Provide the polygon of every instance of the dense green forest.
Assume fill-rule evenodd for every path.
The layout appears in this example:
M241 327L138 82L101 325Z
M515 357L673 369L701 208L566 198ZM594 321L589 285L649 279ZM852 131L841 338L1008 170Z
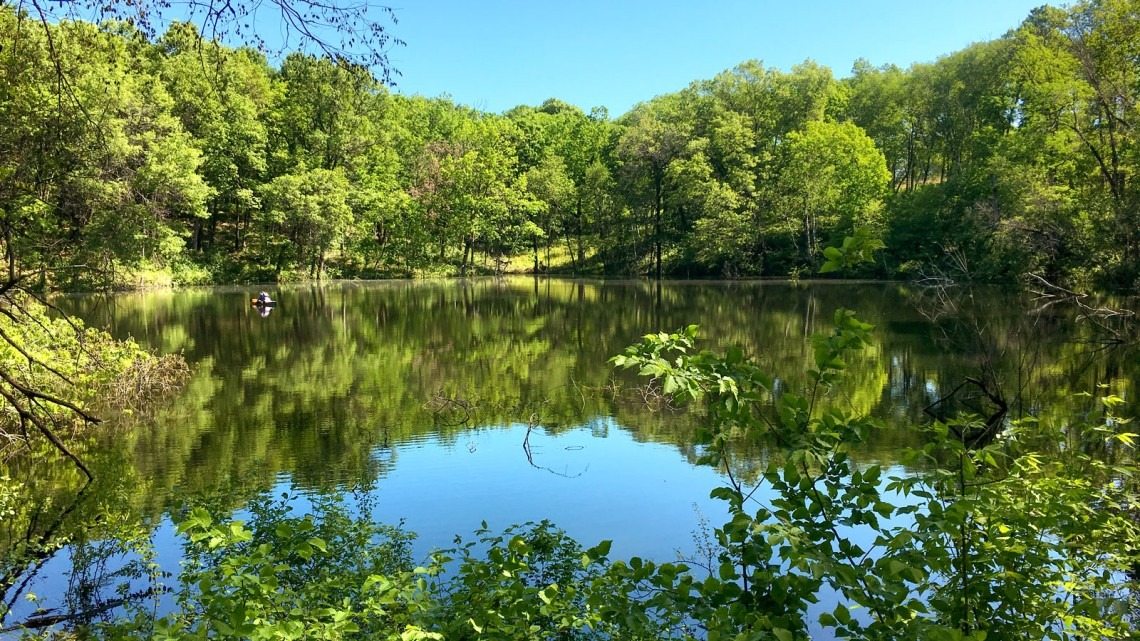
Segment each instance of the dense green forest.
M9 275L44 270L44 286L73 287L539 270L581 274L663 274L687 276L781 276L815 272L823 248L860 226L876 231L890 249L863 275L1005 282L1027 273L1111 287L1131 287L1140 275L1136 131L1138 24L1132 1L1100 0L1038 9L1004 36L907 69L858 61L847 78L809 60L785 72L752 60L676 92L650 99L614 120L602 107L587 112L556 99L498 114L482 113L447 100L396 95L364 67L326 57L290 53L275 66L253 48L231 48L203 40L193 25L177 24L155 38L122 23L63 22L48 26L5 5L0 17L0 236Z
M858 61L846 78L810 61L783 72L752 61L612 117L554 99L496 114L389 90L387 67L295 52L276 60L255 48L212 43L210 21L174 24L163 33L126 21L49 20L37 0L26 13L0 1L0 377L0 632L46 639L707 639L1134 639L1140 615L1140 528L1134 412L1135 313L1090 305L1058 287L1026 309L1003 289L996 309L951 282L1040 279L1126 289L1140 283L1135 97L1140 96L1140 0L1095 0L1036 10L1003 37L906 69ZM411 559L411 532L374 521L375 484L400 463L392 446L429 434L454 442L462 427L526 431L519 456L535 469L529 435L611 427L642 441L664 443L723 474L710 496L725 503L727 521L698 530L696 559L609 558L609 540L587 549L547 522L479 530L421 561ZM932 285L873 290L861 285L722 283L703 293L687 284L562 282L537 279L282 287L291 304L270 317L235 290L53 299L42 290L509 271L620 275L908 277ZM39 608L33 579L63 567L69 575L60 606ZM76 310L163 348L162 358L69 317ZM150 3L94 0L85 4L115 18ZM260 0L205 1L208 10L239 16ZM159 562L174 538L181 549L176 577ZM774 288L818 290L780 301ZM427 491L413 498L438 511Z

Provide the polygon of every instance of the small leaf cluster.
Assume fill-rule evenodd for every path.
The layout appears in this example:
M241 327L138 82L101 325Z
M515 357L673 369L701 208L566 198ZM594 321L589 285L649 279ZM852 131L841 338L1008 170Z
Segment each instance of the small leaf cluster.
M603 621L587 604L592 586L601 574L609 542L587 551L548 521L511 527L498 534L491 533L484 524L472 541L457 539L455 548L437 553L433 558L434 574L442 575L446 566L457 565L454 574L439 581L434 592L436 607L431 614L431 628L440 630L446 639L476 639L483 638L563 640L593 638L592 632L603 626Z
M827 273L850 270L861 264L871 262L873 252L885 248L885 243L880 239L874 236L870 229L864 226L855 228L852 236L845 237L841 245L828 247L823 250L825 260L819 269L820 273Z

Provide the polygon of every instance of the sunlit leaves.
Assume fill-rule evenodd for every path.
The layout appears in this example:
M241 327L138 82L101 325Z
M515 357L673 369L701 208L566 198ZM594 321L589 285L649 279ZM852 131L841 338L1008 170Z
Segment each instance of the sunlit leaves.
M313 515L301 516L289 513L284 497L280 502L263 498L253 504L249 521L216 522L204 508L193 508L178 525L178 531L187 541L182 590L177 595L178 610L153 621L142 618L117 622L119 633L154 634L156 638L177 639L206 635L216 638L280 639L285 638L345 639L380 634L381 638L436 639L440 636L412 624L412 614L425 606L408 557L408 535L395 528L378 525L365 518L353 517L341 501L319 498Z
M135 2L116 0L79 0L58 6L45 2L30 2L30 11L39 19L79 19L93 21L118 20L147 37L154 38L174 20L191 20L205 39L250 45L265 53L280 54L295 50L307 50L325 55L346 66L359 65L370 67L387 83L399 73L388 61L389 50L404 43L391 33L398 16L392 8L372 3L322 2L315 0L274 0L264 3L249 0L191 3L183 7L169 1ZM275 25L273 29L265 29L266 23Z
M850 233L857 226L874 226L878 224L882 201L889 179L885 159L872 140L858 127L850 123L809 122L803 130L789 133L786 150L786 162L781 182L780 215L796 222L792 226L802 235L807 255L813 258L835 233Z

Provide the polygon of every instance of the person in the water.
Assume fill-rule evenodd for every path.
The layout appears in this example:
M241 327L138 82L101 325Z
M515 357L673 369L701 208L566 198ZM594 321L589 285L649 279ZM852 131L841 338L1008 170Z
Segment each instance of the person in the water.
M251 302L258 310L259 315L263 318L269 316L275 304L275 302L266 291L261 291L256 298L250 300Z

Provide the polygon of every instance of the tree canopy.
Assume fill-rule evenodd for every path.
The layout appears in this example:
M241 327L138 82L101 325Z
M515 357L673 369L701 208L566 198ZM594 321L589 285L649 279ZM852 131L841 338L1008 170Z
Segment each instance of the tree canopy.
M752 61L645 102L615 120L603 110L585 111L555 98L492 115L447 100L392 94L386 59L365 60L321 46L270 58L270 45L250 37L239 17L255 5L236 2L226 22L208 2L187 22L163 22L165 14L144 4L73 2L50 14L41 2L0 8L0 117L0 240L10 275L77 263L97 269L44 284L59 287L489 272L506 270L590 274L781 276L809 272L819 265L819 248L867 226L891 248L864 275L1009 282L1026 273L1128 288L1140 277L1136 134L1138 20L1128 0L1087 0L1066 8L1042 7L1005 35L906 69L857 61L845 79L810 60L783 72ZM329 33L299 33L306 38L359 32L352 21L394 18L330 4ZM269 8L312 19L304 3L273 2ZM392 45L386 21L369 32L385 46ZM74 17L108 7L98 25ZM235 47L223 43L238 36L255 45Z

